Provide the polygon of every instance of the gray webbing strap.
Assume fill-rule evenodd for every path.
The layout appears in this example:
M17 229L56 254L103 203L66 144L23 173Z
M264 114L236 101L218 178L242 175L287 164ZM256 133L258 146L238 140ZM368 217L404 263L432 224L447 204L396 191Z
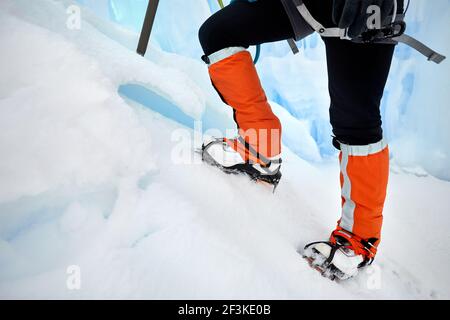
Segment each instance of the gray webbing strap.
M346 39L351 40L347 36L347 29L341 29L336 27L334 28L325 28L320 22L315 19L305 5L302 0L294 0L297 9L305 21L318 33L323 37L338 37L342 39Z
M446 59L446 57L438 53L427 46L421 42L414 38L405 34L392 38L394 41L405 44L411 47L419 52L428 58L429 61L433 61L437 64L439 64Z
M242 136L239 136L238 138L238 142L242 144L253 156L262 161L265 165L269 165L272 163L276 164L281 163L281 159L273 160L271 160L267 158L259 153L248 143L245 140Z
M294 55L300 52L299 51L299 50L294 39L291 39L287 40L287 41Z

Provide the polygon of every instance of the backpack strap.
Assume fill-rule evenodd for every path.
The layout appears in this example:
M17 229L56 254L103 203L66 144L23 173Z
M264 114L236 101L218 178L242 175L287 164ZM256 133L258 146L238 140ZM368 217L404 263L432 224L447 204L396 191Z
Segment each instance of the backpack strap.
M406 29L406 24L404 21L404 13L390 16L391 23L379 30L370 30L360 37L353 39L348 37L348 30L335 27L333 28L326 28L318 21L314 18L303 2L303 0L294 0L297 9L305 21L322 37L336 37L345 40L349 40L358 43L375 43L394 44L403 43L414 49L425 56L428 60L439 64L446 59L446 57L433 50L418 40L404 33ZM397 1L395 1L395 10L397 7Z

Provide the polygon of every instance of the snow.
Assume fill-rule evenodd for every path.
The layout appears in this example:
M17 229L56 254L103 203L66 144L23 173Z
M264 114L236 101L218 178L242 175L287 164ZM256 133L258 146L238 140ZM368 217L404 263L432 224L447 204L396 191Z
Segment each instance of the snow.
M448 110L443 108L448 99L448 64L437 67L408 58L396 59L393 71L396 78L412 72L416 89L409 98L389 87L388 100L409 101L404 110L384 109L391 118L384 123L398 131L391 131L393 158L382 244L375 264L353 281L338 284L328 281L310 268L296 251L312 240L325 239L337 220L340 202L337 160L327 141L326 99L283 88L286 79L279 77L268 86L273 108L285 126L283 179L276 193L243 177L225 175L203 164L193 150L198 146L202 133L209 133L213 127L223 131L233 128L231 111L219 99L210 85L205 66L197 58L195 46L174 39L171 47L155 38L145 59L133 53L137 33L105 19L110 15L99 13L111 4L107 1L83 1L95 11L82 10L81 30L71 30L66 27L68 1L3 0L0 4L0 36L2 40L0 92L0 265L0 298L101 298L194 299L205 298L290 299L311 298L368 299L445 299L450 297L449 261L450 183L432 176L445 177L450 149L445 121ZM311 38L305 56L292 57L281 45L266 46L259 70L266 80L286 63L292 71L300 64L312 80L301 79L299 84L325 90L323 77L313 76L315 70L324 70L320 49ZM196 10L191 32L209 13L208 2L196 1L192 8L182 7L187 13ZM70 290L67 284L70 266L78 266L81 273L81 290ZM409 125L419 120L411 109L428 119L408 131ZM434 102L429 114L419 108L430 100L430 91ZM428 162L421 158L419 146L427 147ZM427 83L433 73L440 82ZM122 17L124 26L135 20Z

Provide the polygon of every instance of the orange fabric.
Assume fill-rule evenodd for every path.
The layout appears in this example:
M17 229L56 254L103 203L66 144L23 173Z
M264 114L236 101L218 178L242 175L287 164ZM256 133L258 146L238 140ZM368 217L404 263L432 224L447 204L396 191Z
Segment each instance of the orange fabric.
M239 128L239 134L259 153L266 157L273 157L281 154L281 125L279 120L272 111L260 82L257 72L252 60L250 53L246 51L242 51L213 64L209 68L209 73L212 81L216 89L221 95L225 102L233 108L235 112L235 119Z
M353 216L353 230L347 230L361 239L366 240L374 238L379 240L374 244L377 246L381 237L381 233L383 218L383 209L385 201L389 172L389 150L387 147L380 152L366 156L355 156L349 155L346 171L351 183L351 199L355 204ZM341 188L343 185L343 174L341 171ZM345 204L346 199L342 196L342 205ZM342 151L339 158L342 163Z

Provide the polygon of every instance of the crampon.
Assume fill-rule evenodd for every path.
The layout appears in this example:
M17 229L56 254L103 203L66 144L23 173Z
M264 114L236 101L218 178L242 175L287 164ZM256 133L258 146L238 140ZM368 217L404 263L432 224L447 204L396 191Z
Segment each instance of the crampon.
M340 281L349 279L356 276L358 274L358 270L372 263L373 259L361 254L357 254L349 245L345 240L339 240L334 243L327 241L314 242L307 245L304 249L302 254L312 268L320 272L322 276L333 281L336 280Z
M214 138L204 143L199 151L201 153L203 162L216 167L228 174L246 174L251 180L261 184L271 186L275 192L275 190L279 183L282 175L280 170L281 164L281 159L271 159L264 165L260 163L253 163L244 160L238 152L234 150L224 138Z

